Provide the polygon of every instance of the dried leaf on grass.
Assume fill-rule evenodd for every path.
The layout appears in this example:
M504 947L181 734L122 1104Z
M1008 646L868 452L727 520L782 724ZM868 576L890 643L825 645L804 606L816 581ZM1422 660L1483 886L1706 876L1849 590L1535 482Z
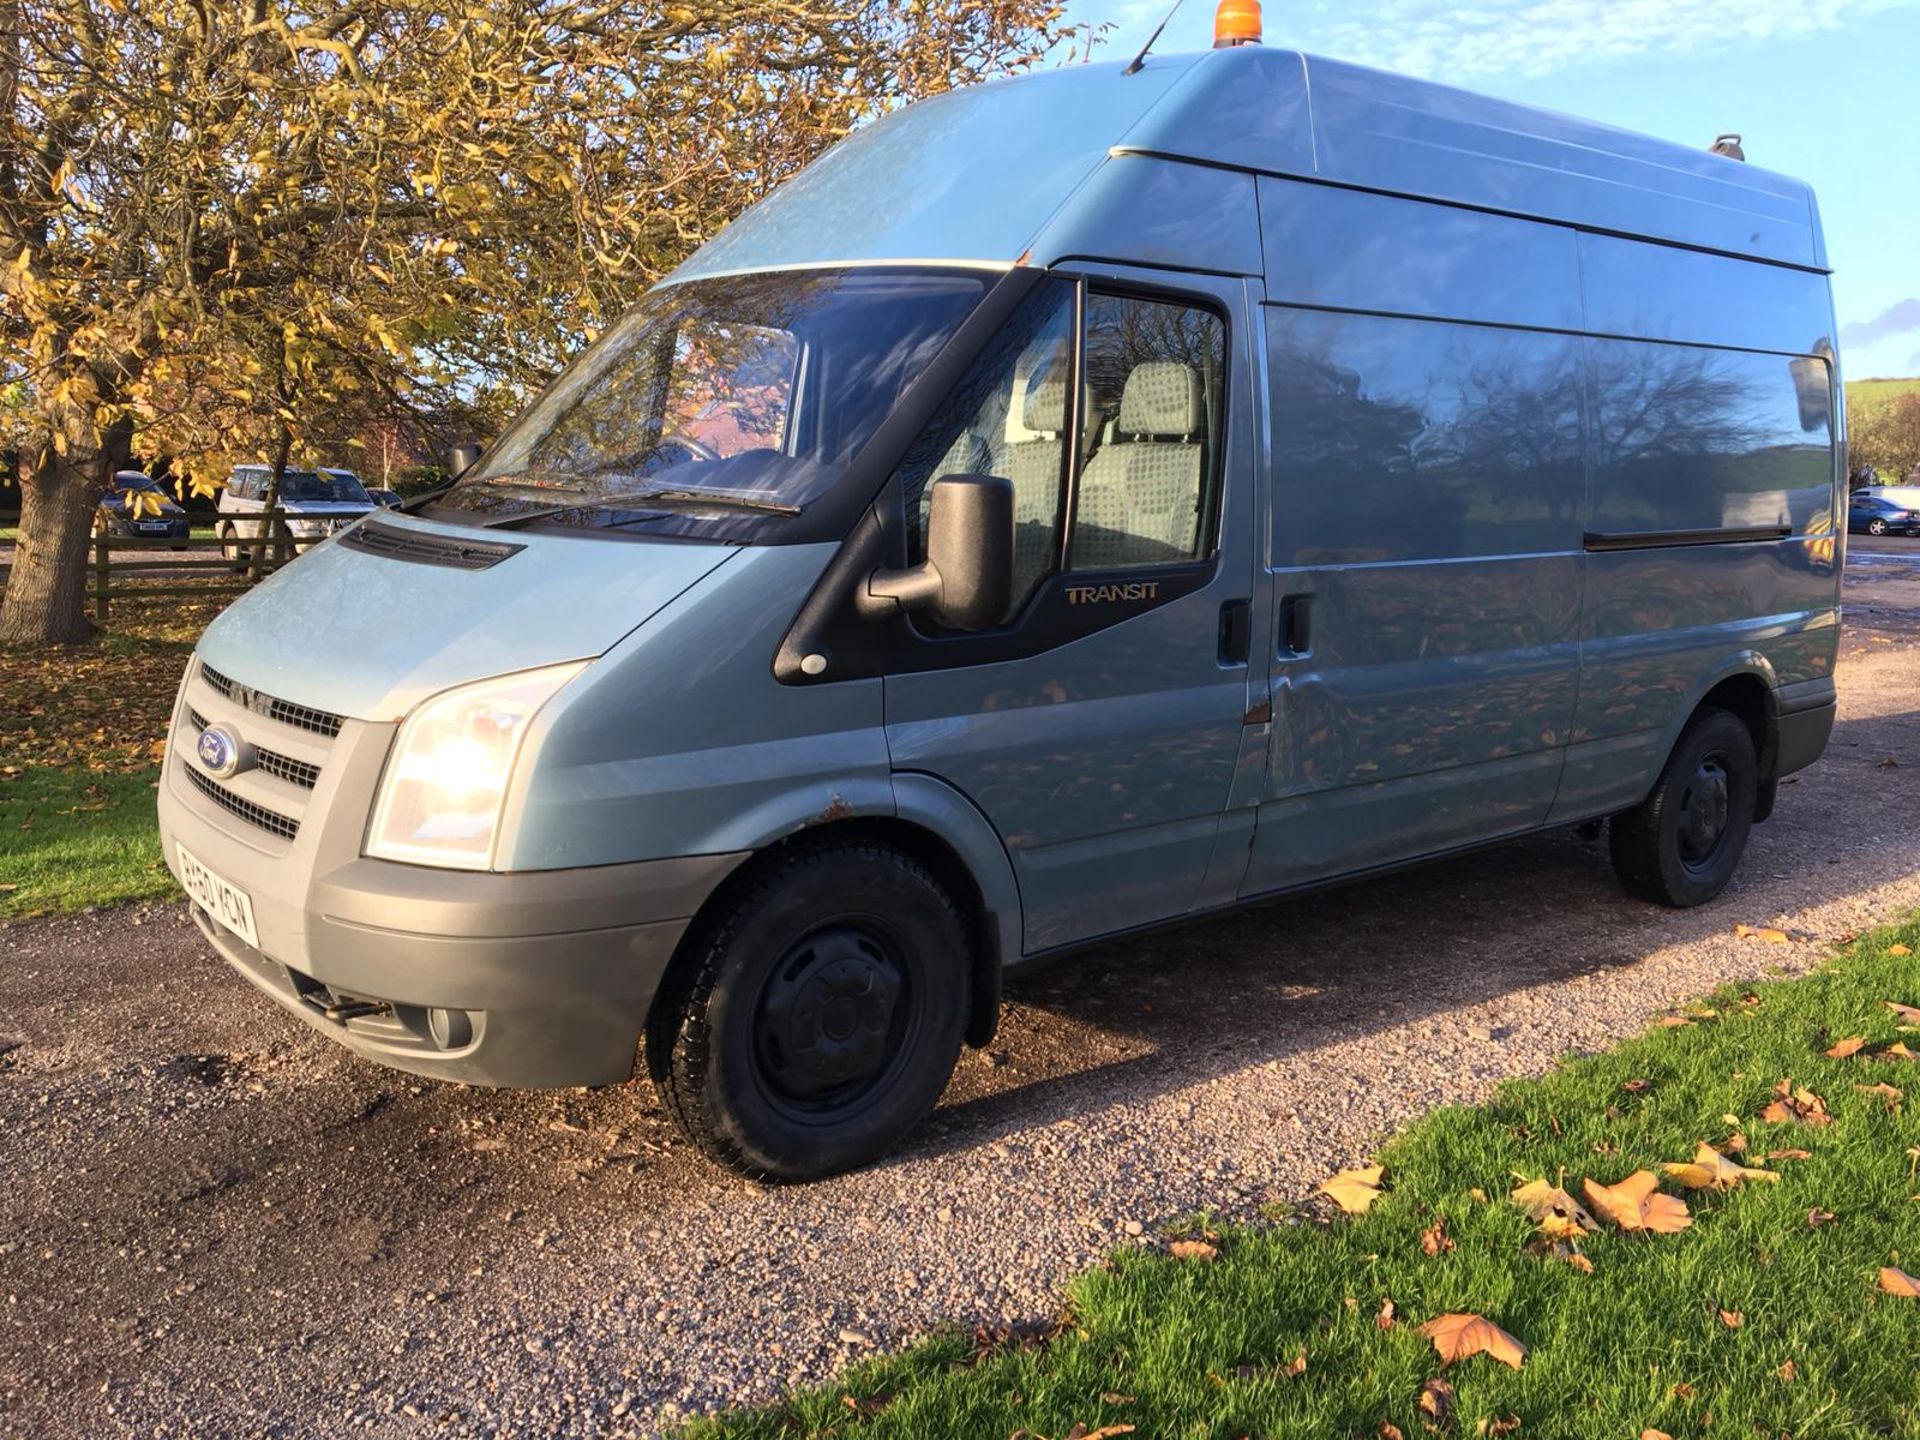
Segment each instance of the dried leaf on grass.
M1210 1262L1218 1257L1219 1251L1216 1246L1204 1240L1191 1239L1175 1240L1169 1246L1169 1254L1178 1259L1203 1262Z
M1328 1196L1345 1212L1351 1214L1364 1214L1380 1196L1385 1167L1375 1164L1341 1171L1320 1184L1317 1189Z
M1083 1423L1078 1423L1065 1435L1062 1440L1110 1440L1115 1437L1134 1433L1136 1428L1132 1423L1119 1423L1103 1426L1098 1429L1090 1429Z
M1812 1152L1803 1148L1790 1147L1768 1151L1765 1157L1768 1161L1775 1162L1785 1160L1806 1160L1812 1158Z
M1422 1388L1418 1403L1425 1424L1429 1430L1437 1432L1451 1430L1455 1408L1455 1393L1451 1384L1444 1379L1436 1377L1427 1380Z
M1828 1125L1832 1121L1824 1100L1813 1092L1793 1086L1790 1078L1785 1078L1774 1089L1774 1099L1763 1111L1760 1118L1768 1123L1798 1123L1816 1127Z
M1674 1233L1689 1226L1692 1220L1684 1200L1657 1192L1658 1178L1652 1171L1640 1170L1612 1186L1600 1184L1589 1178L1583 1180L1583 1192L1595 1210L1624 1230L1658 1233Z
M1889 1294L1910 1298L1920 1298L1920 1281L1897 1267L1887 1266L1879 1270L1878 1285L1881 1290Z
M1430 1226L1422 1232L1421 1241L1423 1252L1430 1257L1452 1251L1455 1247L1455 1242L1446 1232L1444 1216L1438 1216Z
M1829 1058L1838 1059L1848 1058L1860 1051L1866 1043L1865 1036L1855 1034L1844 1038L1823 1053Z
M1902 1109L1903 1093L1900 1089L1885 1082L1880 1082L1872 1085L1856 1085L1855 1090L1880 1096L1889 1112L1897 1113Z
M1891 1001L1882 1001L1883 1005L1905 1023L1920 1024L1920 1008Z
M1886 947L1886 954L1897 956L1904 956L1913 954L1911 947L1900 942Z
M1722 1308L1718 1311L1719 1319L1724 1326L1731 1329L1740 1329L1744 1322L1744 1316L1742 1312Z
M1835 1214L1820 1207L1816 1206L1810 1209L1807 1216L1807 1223L1810 1228L1817 1228L1832 1221L1837 1218Z
M1599 1228L1591 1214L1563 1189L1541 1178L1525 1183L1510 1193L1510 1201L1521 1208L1536 1224L1542 1233L1554 1238L1570 1239Z
M1382 1302L1375 1321L1377 1328L1382 1331L1387 1331L1393 1329L1396 1323L1396 1305L1390 1298L1384 1298Z
M1734 929L1735 937L1757 939L1770 944L1788 944L1791 938L1786 931L1773 927L1757 927L1744 924L1735 924Z
M1522 1342L1483 1316L1465 1313L1449 1313L1437 1317L1418 1327L1419 1333L1430 1340L1444 1366L1482 1352L1516 1370L1521 1368L1528 1351Z
M1712 1146L1701 1143L1692 1162L1669 1162L1662 1166L1663 1171L1691 1189L1711 1188L1718 1190L1731 1190L1747 1179L1774 1182L1780 1178L1776 1172L1743 1166L1731 1161Z

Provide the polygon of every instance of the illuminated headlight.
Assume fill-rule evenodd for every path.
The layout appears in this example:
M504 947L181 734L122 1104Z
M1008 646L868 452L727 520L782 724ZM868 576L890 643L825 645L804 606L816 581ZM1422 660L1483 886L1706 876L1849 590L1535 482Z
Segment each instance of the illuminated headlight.
M504 676L446 691L420 704L404 721L383 775L365 850L370 857L469 870L490 868L495 853L501 812L513 767L536 712L586 666L582 661Z

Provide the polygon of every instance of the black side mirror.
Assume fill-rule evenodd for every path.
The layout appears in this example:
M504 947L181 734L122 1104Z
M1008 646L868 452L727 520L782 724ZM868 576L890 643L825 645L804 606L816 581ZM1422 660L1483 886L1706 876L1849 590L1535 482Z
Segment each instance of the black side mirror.
M1014 491L1009 479L984 475L953 475L940 478L932 487L927 530L927 559L908 569L875 571L868 579L861 609L876 618L901 610L927 610L945 627L963 631L982 630L1001 622L1012 602L1014 555Z
M477 463L482 452L482 446L475 442L466 442L454 446L449 454L448 469L450 479L457 480Z

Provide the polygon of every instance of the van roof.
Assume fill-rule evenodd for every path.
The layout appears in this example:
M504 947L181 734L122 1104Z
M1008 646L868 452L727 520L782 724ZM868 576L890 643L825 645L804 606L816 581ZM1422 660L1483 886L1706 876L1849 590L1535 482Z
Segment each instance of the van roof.
M1707 151L1426 81L1282 49L1247 47L1150 59L1132 76L1118 62L1069 67L968 87L910 105L864 127L754 207L690 259L670 279L800 265L925 261L1006 267L1026 256L1046 264L1049 228L1070 230L1074 200L1094 171L1132 156L1150 156L1436 200L1821 271L1826 259L1811 188L1802 182Z

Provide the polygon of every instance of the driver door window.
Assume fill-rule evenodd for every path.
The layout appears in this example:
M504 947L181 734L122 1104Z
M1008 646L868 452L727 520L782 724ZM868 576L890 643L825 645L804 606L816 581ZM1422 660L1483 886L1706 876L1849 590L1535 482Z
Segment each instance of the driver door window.
M946 474L991 474L1009 479L1015 490L1016 554L1013 615L1017 615L1047 576L1066 570L1093 571L1176 565L1204 558L1212 552L1222 426L1225 325L1212 311L1165 301L1098 292L1077 296L1075 281L1049 278L977 362L909 453L901 471L913 562L922 560L931 483ZM1076 373L1080 390L1077 421L1068 402Z

